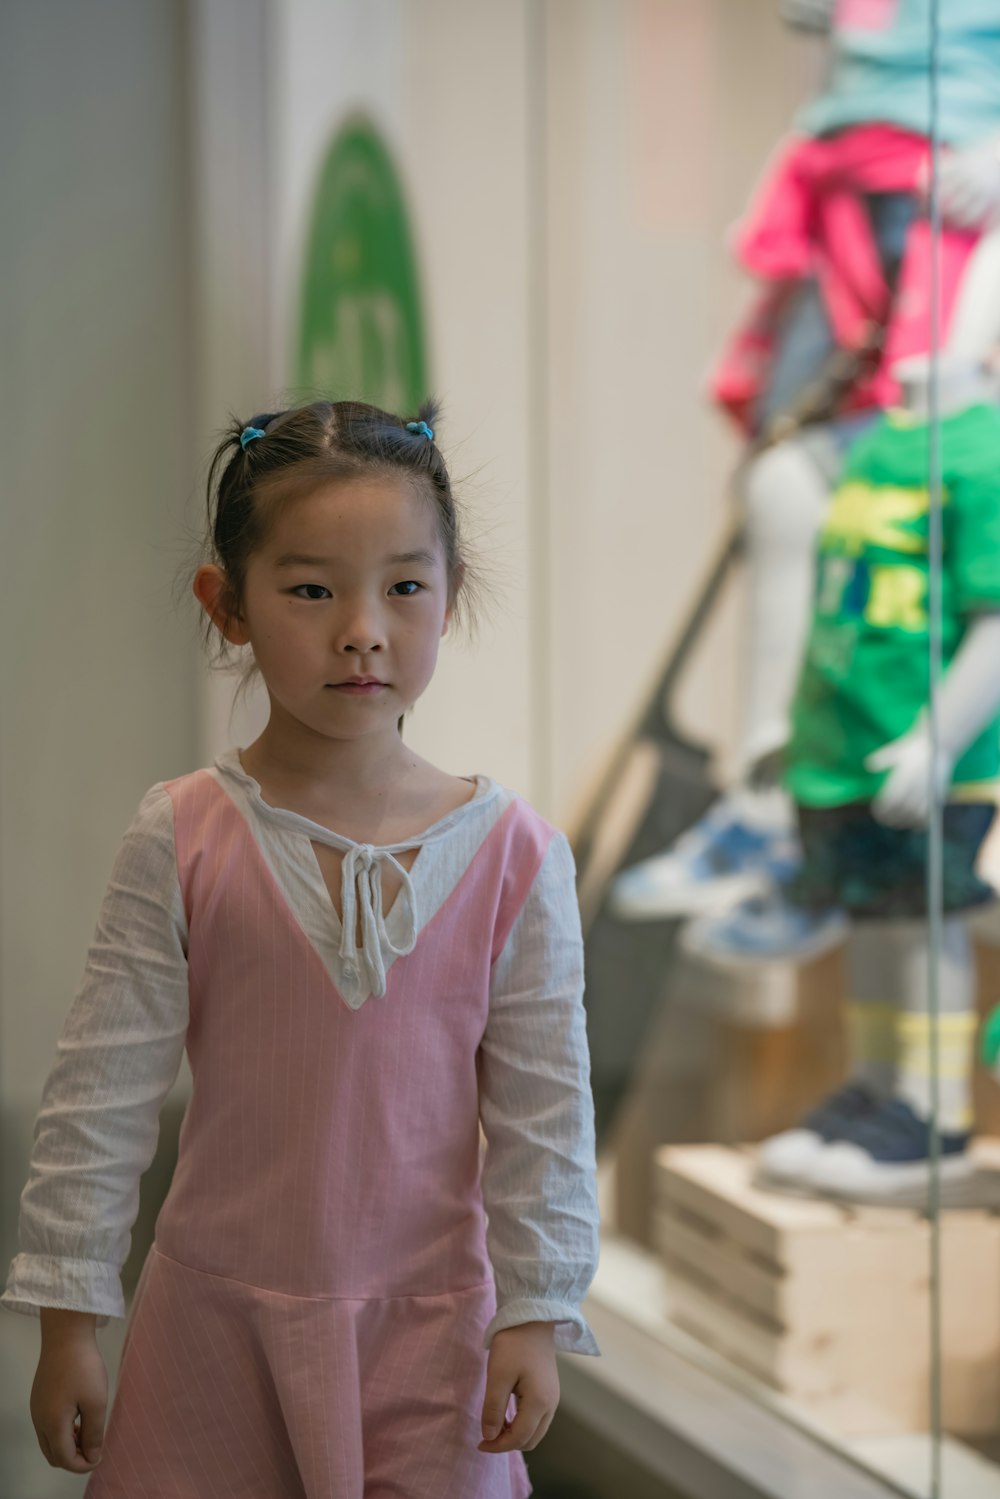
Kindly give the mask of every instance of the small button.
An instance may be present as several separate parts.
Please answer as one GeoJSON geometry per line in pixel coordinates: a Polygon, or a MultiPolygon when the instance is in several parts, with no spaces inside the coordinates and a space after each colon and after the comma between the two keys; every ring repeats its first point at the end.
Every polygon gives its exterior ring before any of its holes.
{"type": "Polygon", "coordinates": [[[353,980],[357,977],[357,969],[352,963],[345,963],[343,967],[343,973],[345,978],[353,980]]]}

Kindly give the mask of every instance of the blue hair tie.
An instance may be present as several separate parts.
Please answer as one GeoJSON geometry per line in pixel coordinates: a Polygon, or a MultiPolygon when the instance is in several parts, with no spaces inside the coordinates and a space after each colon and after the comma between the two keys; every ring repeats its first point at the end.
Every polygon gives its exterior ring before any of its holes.
{"type": "Polygon", "coordinates": [[[266,435],[264,430],[248,425],[243,430],[240,436],[241,447],[245,451],[248,443],[255,439],[264,437],[266,435]]]}
{"type": "Polygon", "coordinates": [[[432,441],[434,440],[434,432],[431,428],[424,420],[406,423],[407,430],[419,435],[421,435],[432,441]]]}

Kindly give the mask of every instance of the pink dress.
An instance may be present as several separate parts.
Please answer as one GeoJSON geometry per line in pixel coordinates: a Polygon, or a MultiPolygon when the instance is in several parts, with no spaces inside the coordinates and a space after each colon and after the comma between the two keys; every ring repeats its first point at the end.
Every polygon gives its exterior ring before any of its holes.
{"type": "Polygon", "coordinates": [[[485,837],[455,889],[424,927],[412,950],[390,963],[384,994],[352,1008],[339,992],[264,860],[245,818],[210,773],[200,772],[166,785],[173,804],[178,873],[189,929],[190,1019],[187,1046],[195,1085],[182,1130],[179,1162],[134,1302],[102,1462],[88,1483],[87,1499],[522,1499],[531,1492],[523,1455],[478,1452],[486,1367],[483,1334],[496,1308],[480,1188],[477,1052],[487,1020],[491,970],[543,859],[553,830],[520,799],[513,800],[485,837]]]}

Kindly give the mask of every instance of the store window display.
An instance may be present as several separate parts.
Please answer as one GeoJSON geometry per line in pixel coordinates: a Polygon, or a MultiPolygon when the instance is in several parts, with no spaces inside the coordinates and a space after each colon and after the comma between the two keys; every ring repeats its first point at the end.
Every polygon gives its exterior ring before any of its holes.
{"type": "MultiPolygon", "coordinates": [[[[1000,413],[996,362],[949,353],[938,359],[933,393],[930,361],[922,357],[894,366],[901,399],[850,447],[819,529],[809,635],[792,703],[782,782],[796,811],[802,849],[801,863],[768,900],[741,907],[748,929],[756,918],[763,951],[792,947],[804,931],[846,938],[846,961],[815,965],[797,990],[802,1004],[819,993],[837,1027],[847,1012],[846,1080],[836,1069],[792,1128],[734,1136],[764,1141],[752,1149],[666,1143],[655,1150],[652,1186],[654,1245],[662,1259],[667,1316],[861,1454],[921,1495],[994,1492],[985,1457],[995,1457],[1000,1344],[998,1175],[989,1101],[973,1093],[979,979],[996,968],[973,947],[974,916],[996,896],[982,874],[981,849],[994,821],[1000,750],[1000,413]],[[937,695],[935,756],[928,719],[934,587],[939,588],[942,668],[937,695]],[[941,802],[940,903],[927,893],[934,855],[927,826],[941,802]],[[941,462],[940,554],[931,548],[934,428],[941,462]],[[949,1482],[927,1486],[933,1453],[949,1482]],[[933,1345],[927,1334],[933,1317],[941,1333],[933,1345]]],[[[799,1024],[778,1035],[760,1080],[797,1117],[791,1096],[817,1039],[799,1013],[799,1024]]],[[[733,913],[691,921],[682,941],[709,968],[725,969],[739,989],[753,967],[712,956],[712,929],[733,913]]],[[[984,1031],[986,1060],[997,1067],[1000,1011],[984,1031]]],[[[958,344],[963,337],[964,291],[953,326],[958,344]]],[[[987,246],[974,274],[995,265],[987,246]]]]}
{"type": "MultiPolygon", "coordinates": [[[[827,84],[797,119],[793,137],[777,155],[741,226],[736,249],[763,289],[750,318],[732,337],[713,376],[713,395],[739,422],[750,444],[738,480],[745,520],[747,624],[741,676],[744,694],[736,783],[677,843],[617,876],[611,899],[619,918],[643,921],[730,909],[746,897],[771,891],[799,856],[792,804],[780,787],[781,756],[789,735],[789,711],[809,626],[813,585],[813,549],[830,491],[850,446],[899,396],[895,363],[928,352],[931,237],[926,211],[930,155],[928,68],[931,0],[787,0],[782,12],[790,25],[828,32],[829,62],[827,84]],[[807,393],[810,421],[803,427],[795,411],[807,393]]],[[[985,354],[995,311],[995,284],[974,271],[981,237],[1000,222],[1000,13],[990,0],[966,0],[942,8],[940,96],[942,238],[940,244],[942,334],[969,359],[985,354]]],[[[759,944],[762,928],[739,912],[712,937],[718,955],[738,958],[759,944]]],[[[802,941],[833,939],[830,929],[802,934],[802,941]]]]}
{"type": "Polygon", "coordinates": [[[653,1018],[606,1156],[620,1239],[658,1257],[665,1327],[697,1338],[707,1365],[753,1378],[756,1390],[865,1458],[895,1444],[918,1491],[926,1494],[932,1451],[949,1443],[948,1462],[995,1455],[1000,1349],[995,1090],[975,1076],[980,1000],[995,1000],[996,957],[973,940],[997,929],[985,842],[995,827],[1000,738],[1000,7],[941,4],[940,135],[933,187],[941,222],[931,225],[930,0],[838,5],[806,0],[781,6],[785,22],[826,37],[826,80],[774,154],[734,239],[739,258],[756,279],[750,312],[725,344],[713,370],[711,393],[742,434],[735,489],[747,626],[734,643],[742,695],[733,780],[677,841],[634,845],[606,892],[622,944],[635,943],[629,990],[653,1018]],[[928,719],[935,587],[944,606],[935,762],[928,719]],[[939,798],[943,827],[941,924],[927,894],[939,798]],[[681,937],[653,986],[639,960],[653,935],[681,937]],[[937,496],[928,458],[937,435],[942,462],[941,567],[930,543],[937,496]],[[932,1351],[926,1330],[934,1316],[944,1330],[932,1351]]]}
{"type": "Polygon", "coordinates": [[[746,616],[735,650],[742,699],[733,782],[673,844],[645,845],[611,880],[607,901],[624,943],[678,930],[685,955],[654,990],[636,961],[631,988],[657,1017],[613,1139],[619,1233],[655,1251],[664,1269],[664,1323],[694,1335],[706,1349],[848,1443],[906,1443],[923,1493],[931,1433],[992,1451],[1000,1357],[993,1146],[989,1102],[972,1096],[979,1024],[973,918],[995,898],[981,855],[994,821],[1000,754],[1000,285],[1000,7],[941,5],[939,236],[931,231],[930,0],[835,5],[815,2],[783,5],[785,21],[826,35],[827,79],[774,156],[740,225],[734,247],[757,281],[750,313],[721,350],[710,388],[744,441],[736,478],[746,616]],[[944,844],[941,942],[929,919],[931,590],[942,587],[944,646],[938,709],[944,844]],[[943,482],[943,573],[935,579],[929,541],[933,496],[927,449],[938,422],[943,482]],[[931,390],[932,277],[940,287],[936,392],[931,390]],[[945,1272],[929,1291],[930,1241],[942,1238],[945,1272]],[[939,1143],[941,1219],[927,1214],[939,1143]],[[932,1356],[926,1331],[933,1311],[945,1332],[932,1356]],[[933,1374],[945,1395],[933,1410],[933,1374]],[[769,983],[786,1003],[770,1009],[769,983]]]}
{"type": "MultiPolygon", "coordinates": [[[[850,452],[821,532],[812,626],[793,712],[784,779],[797,808],[804,858],[784,894],[790,909],[850,918],[851,1072],[847,1085],[810,1114],[802,1126],[764,1143],[759,1158],[762,1179],[859,1199],[923,1201],[928,1186],[931,1098],[927,874],[932,745],[926,711],[930,671],[928,533],[928,366],[921,361],[901,368],[904,404],[886,415],[850,452]]],[[[994,894],[976,872],[977,857],[994,817],[992,790],[1000,770],[1000,417],[995,384],[980,370],[952,360],[939,373],[943,493],[943,676],[939,697],[938,792],[947,799],[943,814],[941,1048],[938,1108],[943,1176],[954,1183],[971,1174],[972,1067],[976,1026],[973,960],[964,915],[994,894]]]]}

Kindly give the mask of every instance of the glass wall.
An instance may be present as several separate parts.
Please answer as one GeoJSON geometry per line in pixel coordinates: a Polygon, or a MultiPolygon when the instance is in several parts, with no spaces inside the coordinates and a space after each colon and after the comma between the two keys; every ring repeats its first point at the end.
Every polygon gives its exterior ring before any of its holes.
{"type": "MultiPolygon", "coordinates": [[[[664,377],[617,418],[611,458],[637,427],[646,452],[646,488],[670,514],[645,542],[638,601],[609,625],[614,646],[643,654],[646,676],[576,826],[596,1101],[611,1252],[604,1271],[649,1301],[644,1254],[662,1269],[662,1322],[740,1384],[910,1493],[1000,1493],[1000,1297],[997,1033],[988,1016],[1000,997],[994,796],[1000,760],[1000,466],[1000,19],[992,5],[905,0],[791,0],[771,7],[629,6],[630,107],[647,111],[633,197],[633,238],[657,241],[641,284],[655,319],[668,282],[672,306],[659,325],[698,347],[684,367],[663,344],[664,377]],[[735,211],[726,246],[746,288],[738,304],[721,282],[711,233],[722,204],[735,211]],[[705,448],[725,457],[724,502],[706,493],[705,448]],[[648,590],[663,624],[651,646],[642,601],[648,590]],[[725,134],[735,96],[742,140],[725,134]]],[[[635,293],[608,279],[604,295],[628,310],[635,293]]]]}

